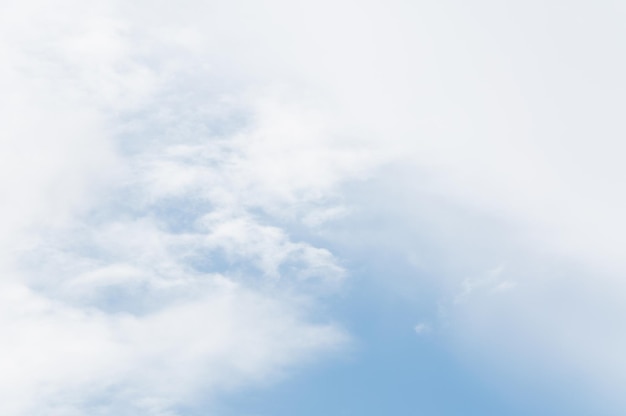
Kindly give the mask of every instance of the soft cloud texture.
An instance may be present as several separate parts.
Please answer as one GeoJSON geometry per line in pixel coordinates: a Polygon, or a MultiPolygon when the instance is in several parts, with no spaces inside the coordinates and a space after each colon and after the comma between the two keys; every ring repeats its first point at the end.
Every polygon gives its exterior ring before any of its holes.
{"type": "Polygon", "coordinates": [[[316,316],[316,302],[340,286],[348,273],[330,249],[291,231],[300,228],[354,245],[392,246],[412,260],[417,271],[434,276],[441,293],[439,327],[464,359],[524,374],[530,363],[546,363],[556,374],[574,373],[583,384],[619,403],[611,385],[619,385],[626,372],[621,356],[626,340],[620,334],[623,262],[622,123],[624,89],[621,8],[609,1],[592,6],[579,2],[471,3],[454,2],[286,1],[82,3],[66,0],[53,4],[35,1],[2,3],[0,56],[7,64],[0,69],[2,127],[0,232],[3,310],[0,330],[8,335],[0,347],[3,414],[176,414],[177,407],[235,386],[272,379],[288,369],[342,345],[347,337],[337,325],[316,316]],[[374,213],[386,219],[386,225],[372,224],[368,242],[359,241],[357,230],[337,231],[325,226],[348,216],[374,213]],[[417,239],[439,256],[414,253],[417,239]],[[357,181],[366,198],[350,187],[357,181]]]}
{"type": "MultiPolygon", "coordinates": [[[[88,10],[70,2],[50,6],[32,3],[6,5],[2,52],[5,56],[3,109],[8,121],[2,128],[3,247],[2,320],[2,414],[175,414],[177,408],[208,400],[215,393],[253,382],[266,383],[283,375],[286,369],[344,345],[347,337],[337,326],[315,320],[314,294],[337,288],[346,273],[329,250],[293,239],[281,224],[285,221],[298,222],[306,215],[320,219],[342,203],[332,191],[345,178],[361,175],[373,163],[333,140],[323,119],[295,104],[286,107],[278,98],[246,92],[239,86],[215,88],[221,76],[208,73],[195,61],[220,56],[214,49],[202,54],[186,43],[184,22],[174,22],[173,27],[155,30],[110,2],[88,10]]],[[[199,27],[191,38],[208,39],[210,33],[199,27]]]]}

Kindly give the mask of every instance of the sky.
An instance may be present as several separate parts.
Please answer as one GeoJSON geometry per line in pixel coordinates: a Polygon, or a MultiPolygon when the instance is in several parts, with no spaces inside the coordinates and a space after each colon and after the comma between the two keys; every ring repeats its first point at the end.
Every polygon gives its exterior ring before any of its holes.
{"type": "Polygon", "coordinates": [[[234,0],[230,1],[6,0],[0,3],[0,378],[0,414],[12,416],[142,415],[151,416],[357,416],[624,415],[626,374],[625,191],[624,138],[626,6],[618,1],[366,0],[234,0]]]}

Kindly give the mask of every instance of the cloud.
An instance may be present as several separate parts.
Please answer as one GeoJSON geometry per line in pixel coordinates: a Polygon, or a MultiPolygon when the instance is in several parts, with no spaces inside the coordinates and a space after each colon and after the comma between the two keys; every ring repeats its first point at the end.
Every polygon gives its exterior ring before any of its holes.
{"type": "MultiPolygon", "coordinates": [[[[338,288],[348,273],[330,249],[305,238],[323,229],[328,239],[337,220],[375,210],[400,233],[374,242],[411,252],[418,236],[424,246],[440,248],[441,261],[421,252],[422,267],[434,267],[460,351],[500,350],[502,334],[511,334],[505,352],[548,362],[557,355],[559,369],[575,369],[605,388],[624,374],[619,353],[624,343],[615,324],[624,311],[614,293],[621,289],[623,230],[621,107],[623,62],[620,57],[622,29],[612,5],[603,3],[590,13],[577,3],[564,10],[529,2],[519,6],[479,2],[470,10],[456,2],[285,2],[98,2],[88,5],[69,0],[49,4],[35,0],[3,3],[1,17],[0,72],[2,124],[0,238],[4,317],[0,327],[11,341],[2,344],[5,414],[137,413],[169,414],[201,389],[211,393],[273,376],[343,344],[347,337],[334,323],[317,321],[314,305],[327,293],[338,288]],[[596,30],[585,32],[575,23],[588,19],[596,30]],[[508,266],[494,277],[488,272],[503,261],[508,266]],[[360,182],[365,198],[348,185],[360,182]],[[607,298],[615,314],[601,308],[607,298]],[[175,387],[157,382],[171,377],[175,387]],[[572,272],[572,264],[590,272],[572,272]]],[[[350,230],[348,243],[359,246],[358,230],[350,230]]]]}
{"type": "Polygon", "coordinates": [[[334,192],[343,181],[364,176],[379,160],[370,151],[346,144],[327,117],[302,101],[289,103],[280,93],[247,90],[234,75],[229,88],[217,86],[226,74],[210,73],[200,63],[205,59],[219,64],[222,51],[198,52],[214,32],[177,21],[158,29],[114,2],[101,2],[91,11],[70,0],[51,8],[41,3],[7,4],[4,16],[29,25],[6,23],[1,50],[11,64],[3,69],[2,81],[6,91],[3,108],[10,121],[2,127],[2,189],[7,202],[2,208],[2,315],[0,326],[5,341],[0,345],[3,414],[177,414],[178,407],[195,405],[225,390],[279,379],[295,367],[343,347],[349,338],[336,324],[316,318],[317,296],[339,287],[347,272],[329,250],[292,236],[284,222],[299,223],[305,218],[321,218],[340,209],[342,199],[334,192]]]}
{"type": "Polygon", "coordinates": [[[422,322],[419,323],[414,326],[414,331],[419,335],[423,335],[431,331],[431,327],[428,323],[422,322]]]}
{"type": "Polygon", "coordinates": [[[115,412],[157,414],[183,403],[198,401],[198,395],[214,394],[253,380],[260,381],[278,375],[288,366],[311,355],[314,351],[336,347],[342,340],[341,332],[330,326],[303,324],[296,314],[300,308],[287,302],[249,291],[222,278],[205,282],[201,291],[197,286],[195,296],[187,296],[176,303],[147,314],[109,313],[88,308],[72,307],[17,285],[3,286],[3,309],[2,328],[7,340],[2,345],[3,395],[2,411],[7,414],[76,414],[92,410],[95,414],[115,412]]]}
{"type": "Polygon", "coordinates": [[[626,86],[619,74],[626,62],[616,55],[623,31],[615,16],[623,15],[608,1],[589,8],[577,3],[563,9],[555,3],[545,12],[537,2],[495,6],[490,2],[481,2],[470,10],[454,1],[441,8],[417,5],[418,10],[444,14],[440,30],[429,30],[435,52],[424,60],[416,79],[432,68],[441,68],[428,89],[413,89],[420,81],[405,88],[414,93],[413,120],[399,119],[395,132],[413,132],[412,140],[405,136],[404,166],[399,162],[378,183],[375,193],[383,201],[372,205],[380,217],[393,218],[394,247],[408,253],[423,247],[420,275],[440,291],[441,320],[451,343],[478,374],[491,374],[494,384],[509,376],[512,385],[522,379],[541,386],[546,391],[574,377],[573,383],[597,409],[622,409],[623,400],[613,387],[621,383],[626,372],[619,351],[626,343],[619,328],[625,311],[621,297],[625,267],[622,251],[624,234],[622,178],[626,172],[616,156],[623,153],[620,97],[626,86]],[[494,264],[506,264],[499,277],[489,276],[494,264]],[[542,377],[552,380],[543,385],[542,377]]]}

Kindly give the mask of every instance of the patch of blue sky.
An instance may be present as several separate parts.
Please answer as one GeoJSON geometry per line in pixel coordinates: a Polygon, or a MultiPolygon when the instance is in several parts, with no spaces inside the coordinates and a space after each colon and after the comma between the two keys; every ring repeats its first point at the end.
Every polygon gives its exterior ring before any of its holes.
{"type": "Polygon", "coordinates": [[[370,289],[360,290],[342,301],[349,305],[348,316],[342,316],[358,341],[351,357],[341,361],[328,362],[316,368],[305,370],[289,380],[262,390],[248,391],[229,397],[217,414],[230,416],[239,415],[271,416],[292,415],[378,415],[382,414],[444,416],[489,415],[551,415],[555,414],[582,415],[590,414],[578,397],[565,394],[556,386],[525,386],[524,391],[516,391],[519,387],[513,380],[501,379],[497,381],[507,386],[495,385],[482,374],[469,367],[447,348],[445,340],[434,334],[419,337],[412,329],[413,305],[395,303],[383,305],[377,301],[381,292],[370,289]]]}
{"type": "MultiPolygon", "coordinates": [[[[502,415],[520,416],[565,414],[570,415],[607,414],[613,413],[597,413],[598,408],[587,402],[583,391],[578,391],[576,385],[568,385],[567,379],[551,377],[547,369],[537,369],[532,379],[525,381],[514,375],[504,373],[496,375],[498,362],[467,363],[454,349],[447,338],[445,329],[437,328],[436,293],[422,292],[422,299],[403,299],[386,291],[378,276],[357,275],[353,277],[358,283],[351,287],[348,294],[335,301],[330,314],[345,325],[355,340],[353,348],[343,356],[300,371],[288,380],[259,389],[239,392],[224,399],[215,414],[227,416],[243,415],[256,416],[308,415],[357,416],[388,414],[437,416],[502,415]],[[420,321],[431,322],[434,330],[419,335],[414,329],[415,323],[420,321]]],[[[380,265],[368,255],[358,260],[365,262],[372,273],[385,272],[395,278],[415,277],[413,268],[397,259],[385,258],[380,265]]]]}
{"type": "Polygon", "coordinates": [[[217,140],[231,137],[244,129],[252,123],[253,119],[252,111],[246,107],[232,90],[226,92],[225,86],[213,79],[210,84],[205,80],[186,79],[172,85],[164,91],[160,91],[157,97],[152,97],[153,100],[130,111],[120,112],[115,115],[115,130],[116,144],[120,152],[127,155],[141,154],[167,145],[186,144],[184,145],[204,144],[209,140],[217,140]]]}
{"type": "Polygon", "coordinates": [[[211,202],[203,198],[192,197],[178,198],[173,197],[160,199],[153,204],[148,212],[143,212],[143,214],[155,219],[161,228],[171,234],[192,233],[198,231],[198,220],[204,215],[211,212],[215,207],[211,202]]]}
{"type": "MultiPolygon", "coordinates": [[[[419,204],[411,204],[411,216],[402,208],[397,209],[395,218],[385,206],[386,218],[380,217],[376,201],[370,197],[368,209],[331,225],[332,233],[317,232],[318,242],[340,257],[351,275],[343,292],[327,299],[324,314],[343,325],[355,340],[352,348],[336,359],[301,369],[287,380],[256,389],[239,392],[221,400],[215,414],[228,416],[335,415],[378,415],[382,414],[438,416],[495,415],[618,415],[616,407],[602,404],[587,387],[580,373],[558,365],[544,365],[542,359],[508,349],[498,352],[497,342],[483,351],[473,352],[472,348],[484,347],[480,340],[460,339],[457,333],[460,324],[457,316],[447,317],[445,308],[455,308],[455,294],[464,294],[462,285],[455,289],[449,286],[462,283],[466,276],[479,275],[504,260],[515,270],[509,273],[522,280],[527,273],[558,271],[566,276],[573,276],[574,270],[556,260],[546,263],[545,258],[525,252],[511,237],[510,229],[504,224],[433,196],[422,196],[419,204]],[[419,253],[422,260],[418,262],[408,254],[409,249],[419,253]]],[[[522,351],[534,349],[538,338],[527,338],[521,332],[515,340],[522,351]]],[[[506,338],[516,335],[504,330],[500,336],[506,338]]],[[[465,312],[460,309],[450,311],[453,315],[465,312]]],[[[304,238],[307,232],[295,231],[304,238]]],[[[477,315],[470,310],[470,320],[477,315]]],[[[382,190],[380,202],[385,200],[382,190]]]]}

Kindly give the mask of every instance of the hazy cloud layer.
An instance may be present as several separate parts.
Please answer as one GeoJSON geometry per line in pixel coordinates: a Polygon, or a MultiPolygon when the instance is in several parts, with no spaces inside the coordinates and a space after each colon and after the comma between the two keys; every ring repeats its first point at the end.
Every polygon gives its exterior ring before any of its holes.
{"type": "Polygon", "coordinates": [[[359,232],[369,236],[373,247],[393,246],[441,289],[439,322],[416,323],[414,331],[429,337],[443,332],[466,360],[524,373],[531,363],[544,363],[558,375],[571,372],[601,395],[620,402],[613,389],[624,377],[622,318],[623,235],[623,104],[622,7],[609,1],[593,6],[577,2],[500,3],[331,1],[139,2],[32,2],[4,2],[0,9],[1,109],[0,200],[1,295],[0,408],[3,414],[176,414],[176,409],[235,386],[272,381],[291,368],[344,345],[348,338],[338,325],[317,315],[315,306],[350,274],[332,251],[291,232],[299,227],[360,246],[359,232]],[[371,230],[348,230],[349,239],[332,233],[346,215],[380,213],[388,227],[370,223],[371,230]],[[439,260],[416,251],[417,240],[441,254],[439,260]],[[367,198],[348,188],[358,181],[367,198]]]}
{"type": "MultiPolygon", "coordinates": [[[[328,249],[293,239],[280,223],[315,218],[318,225],[329,212],[339,212],[340,200],[332,193],[337,184],[368,169],[372,163],[332,140],[326,120],[296,103],[286,106],[275,93],[249,91],[238,79],[205,70],[200,61],[220,59],[220,51],[199,52],[187,43],[185,21],[169,27],[151,27],[145,16],[134,17],[111,2],[92,9],[68,2],[51,7],[43,4],[5,4],[3,53],[9,65],[4,67],[3,132],[2,285],[2,412],[6,414],[174,414],[179,406],[208,400],[214,393],[252,382],[266,383],[283,375],[287,368],[344,345],[348,337],[333,324],[315,320],[314,296],[338,288],[346,273],[328,249]],[[235,85],[220,86],[222,78],[235,85]]],[[[210,39],[211,30],[190,27],[191,42],[210,39]]]]}

